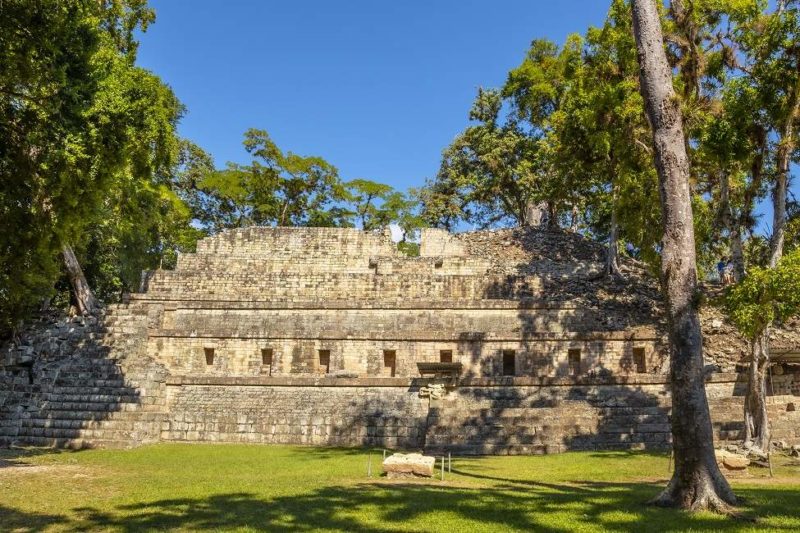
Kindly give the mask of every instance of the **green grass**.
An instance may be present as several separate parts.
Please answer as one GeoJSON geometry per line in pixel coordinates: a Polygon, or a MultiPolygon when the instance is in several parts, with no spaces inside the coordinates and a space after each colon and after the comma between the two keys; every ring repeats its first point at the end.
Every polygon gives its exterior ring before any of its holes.
{"type": "MultiPolygon", "coordinates": [[[[527,457],[455,458],[452,473],[442,480],[398,482],[366,475],[367,450],[233,445],[193,445],[163,444],[135,449],[62,452],[35,450],[0,450],[0,530],[32,531],[93,530],[134,531],[158,529],[248,531],[328,530],[351,531],[485,531],[526,530],[553,531],[675,531],[698,530],[739,531],[757,530],[800,531],[800,463],[783,458],[772,480],[759,468],[751,477],[733,481],[737,494],[746,498],[742,510],[759,521],[754,523],[703,513],[694,515],[646,506],[646,501],[656,495],[668,476],[668,459],[665,455],[621,452],[583,453],[527,457]]],[[[380,451],[372,452],[372,471],[379,471],[380,451]]]]}

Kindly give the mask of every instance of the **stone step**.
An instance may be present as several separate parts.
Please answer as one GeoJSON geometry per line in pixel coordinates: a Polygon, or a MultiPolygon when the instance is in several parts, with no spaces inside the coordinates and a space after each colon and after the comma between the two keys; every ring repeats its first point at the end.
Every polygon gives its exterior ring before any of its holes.
{"type": "Polygon", "coordinates": [[[52,394],[103,395],[136,394],[140,388],[131,384],[125,385],[119,385],[109,386],[93,384],[90,386],[83,384],[75,384],[73,385],[55,385],[47,388],[47,392],[52,394]]]}
{"type": "Polygon", "coordinates": [[[135,391],[128,391],[126,388],[125,393],[121,392],[114,394],[85,394],[76,392],[72,393],[51,393],[47,392],[42,394],[41,399],[48,402],[65,402],[122,403],[136,402],[141,396],[135,391]]]}
{"type": "Polygon", "coordinates": [[[109,417],[117,413],[158,412],[163,410],[164,403],[152,403],[148,405],[143,405],[130,403],[128,404],[121,404],[114,409],[93,409],[75,410],[51,408],[42,409],[36,414],[39,415],[30,418],[43,419],[76,420],[101,420],[109,417]]]}
{"type": "Polygon", "coordinates": [[[38,436],[25,436],[27,437],[9,439],[9,443],[15,445],[23,444],[41,447],[56,448],[78,449],[99,448],[128,448],[133,445],[154,442],[154,439],[142,440],[133,442],[129,439],[123,439],[119,440],[111,439],[95,439],[87,440],[79,438],[57,438],[38,436]]]}
{"type": "Polygon", "coordinates": [[[24,419],[20,421],[19,430],[31,431],[35,429],[96,430],[102,429],[117,430],[132,430],[152,427],[154,425],[160,429],[166,413],[142,413],[149,416],[123,417],[116,417],[107,419],[81,420],[50,419],[38,418],[24,419]]]}
{"type": "Polygon", "coordinates": [[[42,411],[55,413],[64,412],[110,412],[122,410],[127,405],[138,405],[138,401],[122,402],[69,402],[60,401],[56,402],[49,402],[42,407],[42,411]]]}
{"type": "Polygon", "coordinates": [[[137,416],[127,417],[115,417],[92,419],[67,419],[37,418],[21,419],[17,428],[36,428],[79,429],[99,429],[103,428],[114,429],[133,429],[142,425],[152,424],[156,424],[160,425],[165,416],[165,412],[148,412],[146,413],[137,413],[137,416]]]}

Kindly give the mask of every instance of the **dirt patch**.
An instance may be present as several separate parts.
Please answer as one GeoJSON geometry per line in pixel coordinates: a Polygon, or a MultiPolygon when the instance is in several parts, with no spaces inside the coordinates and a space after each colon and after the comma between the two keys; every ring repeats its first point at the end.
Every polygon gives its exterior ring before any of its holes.
{"type": "Polygon", "coordinates": [[[68,465],[62,464],[44,465],[32,464],[17,460],[0,459],[0,479],[13,476],[46,473],[64,475],[70,475],[74,477],[90,477],[86,468],[78,465],[68,465]]]}

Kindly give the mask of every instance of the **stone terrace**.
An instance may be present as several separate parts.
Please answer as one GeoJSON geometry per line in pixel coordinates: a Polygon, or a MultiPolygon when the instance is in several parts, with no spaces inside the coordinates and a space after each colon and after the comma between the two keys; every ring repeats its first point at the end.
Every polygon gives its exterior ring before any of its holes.
{"type": "MultiPolygon", "coordinates": [[[[143,292],[130,295],[127,303],[111,306],[97,324],[73,328],[74,341],[62,341],[67,321],[40,325],[6,350],[6,363],[0,370],[0,440],[13,443],[69,445],[123,445],[152,440],[221,441],[331,445],[375,445],[472,453],[545,453],[571,449],[662,448],[669,445],[669,391],[662,315],[657,283],[636,261],[623,260],[624,281],[603,277],[604,247],[569,232],[521,229],[452,234],[439,230],[423,230],[420,257],[402,256],[386,234],[339,228],[253,228],[227,231],[200,241],[194,254],[181,255],[174,271],[157,271],[144,277],[143,292]],[[420,375],[417,363],[461,363],[461,374],[453,384],[420,375]]],[[[712,308],[703,315],[708,362],[715,365],[708,387],[718,440],[740,438],[743,383],[735,367],[746,353],[746,345],[712,308]]],[[[800,441],[800,419],[793,409],[797,387],[793,366],[782,367],[770,408],[774,413],[776,439],[800,441]]],[[[780,330],[777,335],[789,346],[795,337],[780,330]]]]}

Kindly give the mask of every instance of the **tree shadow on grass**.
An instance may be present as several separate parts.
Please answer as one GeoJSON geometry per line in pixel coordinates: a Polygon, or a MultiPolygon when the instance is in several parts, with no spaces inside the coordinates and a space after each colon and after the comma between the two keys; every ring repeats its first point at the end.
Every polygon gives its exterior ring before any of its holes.
{"type": "MultiPolygon", "coordinates": [[[[643,503],[652,496],[655,486],[644,483],[606,483],[580,482],[573,484],[541,483],[524,483],[508,480],[504,485],[487,488],[458,487],[445,484],[375,483],[320,488],[306,493],[267,498],[248,493],[229,493],[200,498],[178,498],[118,506],[111,511],[88,507],[75,510],[79,517],[71,526],[77,529],[107,529],[127,532],[156,529],[219,530],[246,528],[261,531],[335,530],[346,531],[382,531],[454,529],[485,531],[503,529],[553,532],[589,528],[617,531],[681,531],[689,529],[707,529],[734,531],[749,527],[744,522],[708,515],[693,515],[648,506],[643,503]]],[[[771,530],[797,530],[798,524],[791,502],[796,492],[784,489],[745,489],[749,501],[758,501],[758,514],[779,518],[779,522],[769,524],[771,530]]]]}
{"type": "Polygon", "coordinates": [[[47,527],[53,525],[66,523],[67,518],[61,515],[55,515],[40,513],[27,512],[21,511],[0,505],[0,530],[5,531],[13,531],[17,533],[31,533],[41,531],[47,527]]]}
{"type": "Polygon", "coordinates": [[[0,448],[0,468],[23,467],[36,466],[26,461],[31,458],[44,455],[55,455],[79,453],[85,450],[75,450],[60,448],[32,447],[12,447],[8,448],[0,448]]]}

